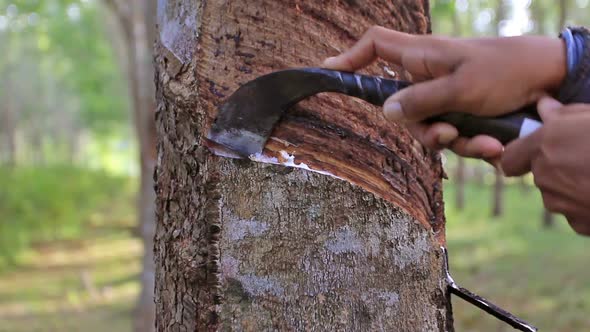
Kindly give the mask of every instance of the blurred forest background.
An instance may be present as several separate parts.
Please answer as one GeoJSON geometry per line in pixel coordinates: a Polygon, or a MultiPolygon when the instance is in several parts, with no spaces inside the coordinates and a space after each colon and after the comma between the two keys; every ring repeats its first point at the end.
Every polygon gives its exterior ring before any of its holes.
{"type": "MultiPolygon", "coordinates": [[[[117,331],[146,330],[135,317],[150,317],[150,306],[137,306],[143,285],[150,289],[153,278],[144,248],[151,248],[153,217],[151,178],[154,161],[153,94],[150,46],[154,38],[155,0],[0,0],[0,239],[0,331],[117,331]]],[[[448,238],[453,275],[458,282],[548,331],[581,331],[590,328],[590,269],[585,267],[590,260],[589,240],[575,235],[562,218],[546,213],[529,176],[521,179],[505,179],[486,164],[446,154],[445,165],[450,178],[445,184],[448,238]]],[[[457,36],[508,36],[532,33],[556,36],[564,25],[584,25],[590,17],[589,0],[431,0],[434,33],[457,36]]],[[[453,300],[457,331],[510,331],[509,327],[459,300],[453,300]]]]}

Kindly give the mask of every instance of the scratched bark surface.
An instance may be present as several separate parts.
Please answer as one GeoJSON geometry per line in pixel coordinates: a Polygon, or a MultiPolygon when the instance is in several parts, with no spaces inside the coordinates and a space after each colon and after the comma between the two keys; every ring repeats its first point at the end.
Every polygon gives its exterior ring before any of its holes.
{"type": "MultiPolygon", "coordinates": [[[[414,33],[428,32],[428,2],[403,0],[294,1],[272,0],[230,1],[158,0],[158,42],[156,47],[157,119],[159,136],[156,181],[158,225],[155,238],[157,331],[192,331],[225,330],[250,331],[284,330],[291,331],[321,330],[372,331],[452,331],[451,315],[439,248],[444,242],[444,221],[440,183],[442,172],[438,157],[417,145],[403,129],[386,123],[378,110],[359,101],[328,94],[312,98],[290,111],[276,128],[261,160],[306,167],[335,176],[260,162],[232,160],[215,156],[205,147],[203,138],[216,113],[216,106],[242,83],[268,72],[289,67],[314,66],[347,47],[374,23],[414,33]]],[[[376,63],[367,72],[385,76],[385,63],[376,63]]]]}

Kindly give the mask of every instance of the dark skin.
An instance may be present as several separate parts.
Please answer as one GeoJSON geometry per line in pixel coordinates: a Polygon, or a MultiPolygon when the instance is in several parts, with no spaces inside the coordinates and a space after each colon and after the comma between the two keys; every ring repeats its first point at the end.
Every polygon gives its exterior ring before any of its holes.
{"type": "Polygon", "coordinates": [[[324,62],[324,67],[354,72],[365,67],[379,58],[399,65],[409,72],[418,83],[391,96],[384,105],[384,114],[388,120],[406,124],[414,136],[425,145],[433,149],[449,148],[461,156],[485,159],[502,168],[507,176],[519,176],[532,171],[546,208],[553,212],[563,214],[576,232],[590,236],[590,104],[562,105],[550,97],[561,85],[567,73],[565,44],[558,38],[527,36],[505,38],[459,39],[411,35],[374,26],[349,50],[324,62]],[[492,137],[482,135],[469,139],[458,136],[457,128],[445,123],[425,124],[420,121],[432,116],[453,111],[465,112],[483,116],[495,116],[507,113],[533,102],[538,102],[538,109],[545,125],[530,136],[516,140],[505,146],[492,137]]]}

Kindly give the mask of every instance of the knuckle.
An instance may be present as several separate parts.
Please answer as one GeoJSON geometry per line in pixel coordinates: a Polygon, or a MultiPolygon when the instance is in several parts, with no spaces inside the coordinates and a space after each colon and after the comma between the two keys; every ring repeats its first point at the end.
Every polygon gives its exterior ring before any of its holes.
{"type": "Polygon", "coordinates": [[[590,224],[586,221],[568,217],[568,224],[569,222],[571,228],[578,234],[588,236],[590,235],[590,224]]]}
{"type": "Polygon", "coordinates": [[[387,31],[387,29],[379,25],[374,25],[370,27],[364,35],[370,38],[376,38],[376,37],[381,35],[384,31],[387,31]]]}
{"type": "Polygon", "coordinates": [[[562,200],[541,190],[542,197],[543,203],[546,209],[551,212],[556,213],[564,213],[566,209],[567,204],[562,200]]]}
{"type": "Polygon", "coordinates": [[[553,145],[551,140],[547,138],[549,135],[543,135],[539,149],[538,160],[537,164],[539,169],[542,170],[549,168],[549,169],[553,168],[557,165],[558,161],[557,154],[553,152],[553,145]]]}
{"type": "Polygon", "coordinates": [[[501,166],[507,176],[514,176],[515,172],[513,162],[511,157],[506,155],[506,151],[505,151],[501,160],[501,166]]]}
{"type": "Polygon", "coordinates": [[[534,184],[537,188],[542,189],[543,184],[540,176],[537,175],[535,169],[532,170],[533,176],[533,180],[534,184]]]}
{"type": "MultiPolygon", "coordinates": [[[[445,106],[452,106],[463,107],[460,105],[467,105],[471,100],[467,80],[463,79],[459,75],[454,75],[449,78],[448,83],[447,98],[442,102],[446,104],[445,106]]],[[[457,110],[460,111],[460,109],[457,110]]]]}
{"type": "Polygon", "coordinates": [[[555,213],[561,213],[562,211],[562,207],[560,203],[554,199],[548,199],[543,196],[543,200],[545,208],[549,211],[555,213]]]}
{"type": "Polygon", "coordinates": [[[418,119],[420,115],[418,112],[420,108],[418,106],[420,95],[418,89],[410,88],[406,92],[399,101],[402,105],[401,110],[403,114],[405,119],[410,121],[414,121],[418,119]]]}
{"type": "Polygon", "coordinates": [[[574,112],[586,112],[590,109],[590,105],[586,104],[576,103],[572,104],[566,105],[560,110],[561,113],[566,114],[574,112]]]}
{"type": "Polygon", "coordinates": [[[533,179],[535,186],[542,190],[545,189],[546,177],[547,177],[544,171],[543,170],[543,166],[539,158],[537,158],[532,161],[531,166],[531,172],[533,175],[533,179]]]}

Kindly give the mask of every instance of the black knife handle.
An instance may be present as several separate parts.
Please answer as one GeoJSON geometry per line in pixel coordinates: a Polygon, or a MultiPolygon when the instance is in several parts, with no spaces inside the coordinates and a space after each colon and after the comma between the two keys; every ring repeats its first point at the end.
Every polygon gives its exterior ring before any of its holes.
{"type": "MultiPolygon", "coordinates": [[[[460,136],[465,137],[473,137],[479,135],[486,135],[494,137],[504,144],[508,143],[513,140],[527,135],[542,125],[542,121],[537,112],[535,105],[529,105],[508,114],[496,117],[483,117],[465,113],[449,113],[433,117],[426,120],[427,123],[444,122],[451,124],[457,128],[460,136]]],[[[387,98],[398,91],[413,84],[405,81],[387,79],[378,77],[338,71],[331,71],[341,80],[345,94],[359,98],[378,106],[382,106],[387,98]]]]}

